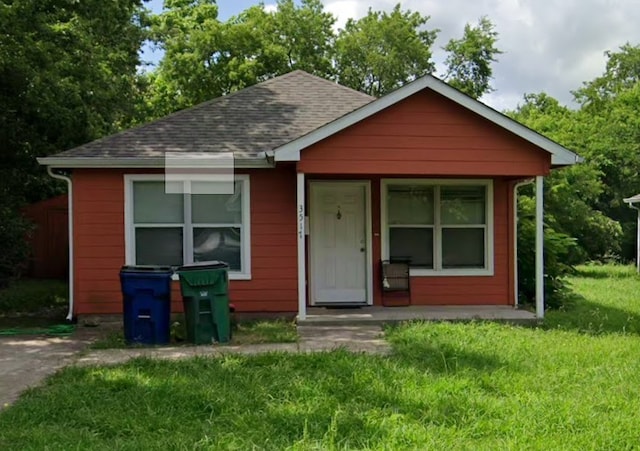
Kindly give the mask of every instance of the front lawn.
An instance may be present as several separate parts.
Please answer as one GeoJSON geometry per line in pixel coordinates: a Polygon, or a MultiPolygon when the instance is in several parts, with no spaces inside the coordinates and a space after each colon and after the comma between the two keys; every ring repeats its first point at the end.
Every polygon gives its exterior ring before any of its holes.
{"type": "Polygon", "coordinates": [[[573,281],[576,292],[583,297],[572,311],[550,313],[544,327],[532,328],[486,323],[456,324],[411,324],[387,330],[387,336],[395,351],[391,356],[372,356],[341,351],[317,354],[271,354],[253,357],[234,356],[218,359],[201,358],[179,362],[137,360],[116,367],[68,368],[50,379],[45,386],[29,391],[18,403],[0,415],[0,449],[348,449],[631,449],[640,443],[640,279],[629,269],[585,267],[573,281]]]}

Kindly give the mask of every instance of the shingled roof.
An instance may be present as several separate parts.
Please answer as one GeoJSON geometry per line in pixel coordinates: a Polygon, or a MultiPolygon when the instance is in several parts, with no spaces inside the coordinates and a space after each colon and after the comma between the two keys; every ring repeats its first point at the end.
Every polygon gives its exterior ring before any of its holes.
{"type": "Polygon", "coordinates": [[[158,159],[164,157],[165,152],[205,152],[210,153],[233,152],[236,159],[264,158],[265,153],[303,136],[375,100],[375,98],[296,69],[292,72],[178,112],[152,122],[83,145],[40,160],[44,164],[54,164],[64,159],[95,160],[116,159],[158,159]]]}

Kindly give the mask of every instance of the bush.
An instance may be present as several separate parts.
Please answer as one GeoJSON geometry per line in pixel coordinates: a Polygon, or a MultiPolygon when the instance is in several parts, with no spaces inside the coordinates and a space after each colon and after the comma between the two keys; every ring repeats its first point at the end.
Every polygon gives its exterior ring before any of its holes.
{"type": "MultiPolygon", "coordinates": [[[[545,268],[544,281],[545,307],[557,309],[566,306],[571,300],[571,292],[567,284],[566,277],[575,272],[574,267],[569,263],[576,260],[575,254],[578,250],[575,239],[567,235],[556,231],[545,222],[544,239],[544,262],[545,268]]],[[[518,267],[519,301],[526,304],[535,302],[535,200],[526,196],[519,196],[518,249],[518,267]]]]}
{"type": "Polygon", "coordinates": [[[57,280],[44,280],[26,279],[13,281],[9,286],[0,291],[0,313],[45,313],[54,310],[62,310],[66,307],[68,300],[68,286],[66,282],[57,280]]]}
{"type": "Polygon", "coordinates": [[[17,279],[26,268],[30,252],[30,248],[28,240],[33,225],[23,217],[17,209],[12,208],[5,206],[0,206],[0,243],[2,243],[2,252],[0,252],[0,289],[8,286],[11,281],[17,279]]]}

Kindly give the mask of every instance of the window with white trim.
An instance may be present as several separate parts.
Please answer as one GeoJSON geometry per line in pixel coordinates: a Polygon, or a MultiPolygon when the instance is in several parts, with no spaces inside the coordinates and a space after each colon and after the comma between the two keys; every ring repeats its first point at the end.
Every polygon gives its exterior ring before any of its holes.
{"type": "Polygon", "coordinates": [[[386,252],[385,258],[409,262],[414,274],[487,274],[492,271],[491,239],[492,235],[492,181],[467,181],[399,180],[385,180],[383,184],[383,198],[385,202],[383,223],[386,223],[384,248],[386,252]]]}
{"type": "Polygon", "coordinates": [[[127,189],[127,263],[138,265],[161,265],[178,266],[195,262],[224,261],[230,265],[230,278],[250,278],[249,187],[249,176],[235,176],[232,193],[214,194],[222,191],[215,186],[220,181],[203,181],[165,182],[163,175],[126,175],[127,189]]]}

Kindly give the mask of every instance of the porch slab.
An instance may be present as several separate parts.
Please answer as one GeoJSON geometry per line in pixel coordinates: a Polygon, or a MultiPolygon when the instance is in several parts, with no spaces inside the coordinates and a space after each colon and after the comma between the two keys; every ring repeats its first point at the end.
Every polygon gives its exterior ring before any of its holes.
{"type": "Polygon", "coordinates": [[[384,324],[411,321],[471,321],[475,320],[504,322],[524,324],[531,324],[539,321],[534,313],[529,311],[517,309],[510,306],[495,305],[497,306],[418,306],[392,307],[372,306],[357,308],[335,308],[311,307],[307,309],[306,320],[297,319],[298,325],[320,325],[324,326],[333,325],[384,324]]]}

